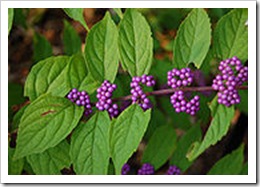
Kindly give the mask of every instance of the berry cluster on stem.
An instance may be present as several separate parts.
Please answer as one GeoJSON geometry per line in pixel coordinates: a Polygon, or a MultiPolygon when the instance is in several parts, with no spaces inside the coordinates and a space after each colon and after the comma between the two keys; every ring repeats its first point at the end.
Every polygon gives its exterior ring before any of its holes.
{"type": "MultiPolygon", "coordinates": [[[[173,107],[177,113],[184,112],[191,115],[195,115],[196,113],[199,109],[199,102],[200,98],[197,95],[189,101],[188,100],[185,96],[183,90],[178,90],[180,91],[176,91],[170,98],[170,101],[173,107]]],[[[167,81],[168,86],[169,86],[174,89],[183,87],[188,86],[193,82],[193,75],[190,69],[191,68],[183,68],[179,70],[175,68],[170,71],[168,71],[168,77],[167,75],[168,83],[167,81]]]]}
{"type": "Polygon", "coordinates": [[[119,113],[118,109],[118,105],[112,103],[112,95],[114,91],[117,87],[116,84],[112,84],[107,80],[105,80],[102,84],[97,90],[97,94],[96,97],[98,98],[98,102],[96,104],[97,109],[101,111],[107,110],[111,118],[112,117],[116,117],[119,113]]]}
{"type": "Polygon", "coordinates": [[[67,97],[69,100],[75,103],[79,106],[84,106],[85,110],[84,109],[84,114],[87,116],[92,113],[92,109],[89,96],[87,92],[85,91],[81,91],[81,92],[79,91],[75,88],[74,88],[68,93],[67,97]]]}
{"type": "Polygon", "coordinates": [[[213,81],[212,88],[217,91],[219,92],[217,93],[218,99],[218,103],[226,106],[229,107],[232,105],[240,103],[241,100],[237,89],[236,88],[246,82],[248,78],[248,67],[244,66],[243,65],[240,60],[236,57],[232,57],[225,60],[221,61],[218,68],[220,72],[221,73],[217,75],[213,81]]]}

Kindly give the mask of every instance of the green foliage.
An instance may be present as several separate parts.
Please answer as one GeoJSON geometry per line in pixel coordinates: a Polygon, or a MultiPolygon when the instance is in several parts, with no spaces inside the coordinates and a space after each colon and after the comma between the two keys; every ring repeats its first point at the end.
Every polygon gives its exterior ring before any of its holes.
{"type": "Polygon", "coordinates": [[[248,162],[246,162],[243,166],[241,170],[240,175],[248,175],[248,162]]]}
{"type": "Polygon", "coordinates": [[[22,172],[24,164],[24,158],[18,159],[19,160],[14,160],[13,157],[15,150],[14,148],[8,147],[8,175],[20,175],[22,172]]]}
{"type": "Polygon", "coordinates": [[[123,18],[123,14],[121,8],[113,8],[113,9],[116,13],[121,19],[123,18]]]}
{"type": "Polygon", "coordinates": [[[35,65],[34,65],[29,74],[25,83],[25,87],[24,94],[26,96],[28,96],[31,101],[35,100],[36,98],[45,93],[50,93],[53,95],[60,96],[62,97],[66,95],[70,89],[69,85],[63,80],[66,80],[67,76],[66,71],[67,65],[69,62],[70,58],[66,56],[59,56],[55,57],[50,57],[39,62],[35,65]]]}
{"type": "Polygon", "coordinates": [[[73,55],[73,54],[81,52],[81,39],[76,31],[73,27],[68,21],[64,20],[64,26],[63,37],[64,53],[67,55],[73,55]]]}
{"type": "Polygon", "coordinates": [[[116,76],[119,62],[117,41],[118,35],[116,26],[108,13],[107,13],[103,19],[103,20],[96,24],[90,31],[88,35],[86,40],[85,55],[86,60],[88,64],[89,70],[93,77],[95,79],[101,82],[106,79],[113,83],[116,76]]]}
{"type": "Polygon", "coordinates": [[[229,154],[222,158],[217,162],[214,165],[207,174],[210,175],[239,175],[243,167],[243,162],[244,158],[243,153],[244,147],[243,143],[238,149],[229,154]]]}
{"type": "Polygon", "coordinates": [[[198,9],[196,8],[191,11],[184,21],[180,26],[178,30],[173,51],[174,55],[174,65],[179,68],[186,67],[189,63],[193,62],[196,67],[199,69],[209,49],[211,36],[211,27],[209,19],[207,13],[202,9],[198,9]]]}
{"type": "Polygon", "coordinates": [[[147,128],[150,118],[151,110],[144,112],[137,104],[133,104],[121,113],[117,119],[112,121],[110,128],[110,149],[111,155],[115,168],[116,174],[120,174],[123,164],[127,162],[127,161],[136,150],[147,128]]]}
{"type": "Polygon", "coordinates": [[[52,47],[48,40],[43,36],[36,32],[34,33],[33,42],[33,59],[34,63],[35,63],[42,60],[46,59],[48,57],[52,56],[52,47]]]}
{"type": "Polygon", "coordinates": [[[215,29],[214,33],[213,44],[215,51],[217,57],[221,59],[226,59],[235,56],[236,56],[243,61],[242,62],[248,59],[248,25],[247,27],[246,22],[248,19],[248,10],[239,8],[238,9],[234,9],[220,19],[215,29]]]}
{"type": "Polygon", "coordinates": [[[61,174],[60,171],[62,169],[70,166],[71,162],[69,155],[69,147],[70,147],[66,140],[65,140],[61,142],[61,143],[54,147],[50,148],[43,152],[42,153],[34,154],[27,156],[27,160],[31,166],[36,175],[57,175],[61,174]]]}
{"type": "Polygon", "coordinates": [[[162,126],[157,128],[156,130],[150,139],[145,149],[143,154],[142,163],[149,163],[154,166],[155,171],[156,170],[162,166],[168,159],[173,152],[173,151],[176,147],[176,134],[174,128],[170,125],[164,125],[162,126]]]}
{"type": "Polygon", "coordinates": [[[202,133],[199,125],[195,125],[195,126],[189,129],[180,139],[177,143],[177,146],[170,161],[170,164],[173,165],[177,166],[183,172],[184,172],[192,165],[193,161],[189,161],[186,157],[186,153],[187,153],[192,143],[196,141],[200,141],[202,136],[202,133]]]}
{"type": "Polygon", "coordinates": [[[89,29],[85,21],[83,14],[84,9],[82,8],[63,8],[63,9],[68,16],[73,19],[80,22],[85,28],[88,32],[89,30],[89,29]]]}
{"type": "Polygon", "coordinates": [[[109,130],[110,120],[107,112],[98,112],[89,119],[87,123],[81,123],[75,130],[72,136],[71,143],[70,153],[75,171],[77,174],[81,174],[90,175],[90,174],[97,175],[107,174],[110,155],[109,148],[109,130]]]}
{"type": "Polygon", "coordinates": [[[14,9],[12,8],[8,8],[8,36],[12,27],[14,14],[14,9]]]}
{"type": "Polygon", "coordinates": [[[246,90],[240,90],[239,93],[241,100],[241,101],[238,105],[237,103],[237,108],[242,112],[246,114],[248,114],[248,91],[246,90]]]}
{"type": "Polygon", "coordinates": [[[149,26],[145,19],[139,12],[134,9],[127,9],[121,22],[119,26],[119,51],[122,65],[124,69],[128,71],[131,76],[140,76],[144,74],[148,74],[150,70],[152,62],[153,50],[152,52],[153,46],[153,41],[151,35],[151,31],[149,26]]]}
{"type": "Polygon", "coordinates": [[[35,153],[40,153],[48,149],[57,145],[75,128],[81,117],[83,112],[83,108],[77,106],[70,101],[64,98],[53,96],[47,95],[43,95],[30,104],[25,110],[19,125],[18,134],[16,143],[17,143],[16,151],[14,157],[17,159],[35,153]]]}
{"type": "Polygon", "coordinates": [[[14,8],[14,11],[13,24],[16,25],[22,26],[23,28],[27,29],[26,14],[25,16],[24,9],[22,8],[14,8]]]}
{"type": "Polygon", "coordinates": [[[191,149],[187,155],[187,158],[191,161],[195,159],[209,147],[212,145],[216,144],[218,141],[222,139],[222,137],[226,135],[228,131],[230,124],[232,117],[233,119],[234,113],[234,105],[229,108],[223,105],[219,105],[217,102],[217,97],[215,97],[213,101],[211,103],[209,107],[210,107],[212,118],[213,118],[204,138],[201,142],[196,142],[193,144],[191,149]]]}
{"type": "Polygon", "coordinates": [[[17,129],[19,126],[20,122],[25,110],[26,109],[28,105],[23,106],[17,113],[16,112],[13,118],[13,122],[10,129],[8,130],[11,132],[17,130],[17,129]]]}

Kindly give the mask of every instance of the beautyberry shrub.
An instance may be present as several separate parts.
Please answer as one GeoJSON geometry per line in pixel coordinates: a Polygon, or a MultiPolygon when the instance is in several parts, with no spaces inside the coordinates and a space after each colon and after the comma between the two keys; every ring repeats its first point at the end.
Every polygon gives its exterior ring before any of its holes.
{"type": "Polygon", "coordinates": [[[171,165],[167,171],[167,173],[165,174],[170,175],[180,175],[181,171],[177,166],[171,165]]]}
{"type": "Polygon", "coordinates": [[[138,171],[138,175],[150,175],[154,174],[154,168],[151,164],[147,163],[143,164],[142,166],[138,171]]]}

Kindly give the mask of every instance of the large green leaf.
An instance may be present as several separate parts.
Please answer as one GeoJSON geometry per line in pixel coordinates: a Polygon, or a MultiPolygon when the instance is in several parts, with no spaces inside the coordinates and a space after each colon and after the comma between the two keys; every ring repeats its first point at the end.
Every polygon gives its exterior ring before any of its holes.
{"type": "Polygon", "coordinates": [[[248,162],[246,162],[243,166],[241,170],[240,175],[248,175],[248,162]]]}
{"type": "Polygon", "coordinates": [[[225,106],[221,104],[218,104],[217,99],[217,95],[211,103],[210,106],[212,118],[213,118],[204,138],[201,142],[195,142],[187,155],[187,158],[191,161],[195,159],[209,147],[215,144],[220,140],[227,134],[230,124],[231,121],[234,115],[234,106],[228,107],[225,106]]]}
{"type": "Polygon", "coordinates": [[[118,37],[117,27],[116,26],[111,18],[108,12],[103,19],[103,20],[96,24],[90,31],[86,39],[85,56],[88,64],[89,70],[93,77],[97,80],[101,82],[106,79],[113,82],[117,73],[119,60],[118,53],[117,39],[118,37]]]}
{"type": "Polygon", "coordinates": [[[37,61],[43,60],[48,57],[52,56],[52,47],[48,40],[43,36],[35,32],[33,39],[33,61],[35,62],[39,62],[37,61]]]}
{"type": "Polygon", "coordinates": [[[8,36],[9,34],[9,33],[12,27],[14,14],[14,9],[12,8],[8,8],[8,36]]]}
{"type": "Polygon", "coordinates": [[[27,156],[27,160],[31,166],[36,175],[57,175],[61,174],[60,170],[66,167],[70,167],[71,161],[69,154],[69,145],[66,140],[65,140],[61,142],[61,143],[54,147],[48,149],[42,153],[34,154],[27,156]]]}
{"type": "Polygon", "coordinates": [[[84,174],[103,175],[107,174],[110,155],[109,150],[109,131],[110,119],[107,112],[98,112],[88,120],[87,123],[81,123],[76,129],[72,136],[71,143],[70,154],[72,159],[74,171],[78,174],[84,174]]]}
{"type": "Polygon", "coordinates": [[[176,67],[181,68],[188,66],[189,63],[193,62],[198,69],[201,65],[209,49],[211,37],[211,27],[209,18],[205,10],[198,8],[194,8],[188,15],[179,28],[177,34],[175,41],[174,49],[173,54],[174,52],[174,63],[176,67]]]}
{"type": "Polygon", "coordinates": [[[66,56],[59,56],[55,57],[51,57],[41,61],[34,65],[29,74],[25,83],[25,86],[24,95],[29,97],[31,101],[34,100],[41,95],[45,93],[50,93],[53,95],[60,96],[62,97],[66,95],[70,89],[69,84],[64,80],[67,80],[66,68],[70,60],[70,58],[66,56]]]}
{"type": "Polygon", "coordinates": [[[243,61],[247,60],[248,56],[248,25],[247,27],[246,22],[248,19],[248,9],[247,9],[237,8],[239,9],[234,9],[220,19],[216,27],[214,32],[213,45],[216,54],[218,58],[223,59],[232,58],[230,57],[236,56],[242,60],[243,61]]]}
{"type": "Polygon", "coordinates": [[[189,168],[189,167],[193,162],[188,160],[186,157],[186,154],[189,149],[189,148],[194,141],[200,141],[202,136],[202,133],[199,125],[196,125],[188,130],[181,138],[179,141],[178,141],[176,150],[175,150],[171,159],[170,162],[171,165],[174,165],[181,169],[182,172],[186,172],[184,171],[189,168]]]}
{"type": "Polygon", "coordinates": [[[170,125],[164,125],[160,127],[156,129],[156,130],[150,139],[145,149],[143,154],[142,163],[149,163],[154,166],[155,171],[156,170],[162,166],[169,158],[173,152],[173,151],[176,147],[176,139],[177,137],[174,128],[170,125]]]}
{"type": "Polygon", "coordinates": [[[8,175],[21,175],[23,169],[24,163],[24,158],[19,159],[17,160],[13,160],[13,157],[15,150],[14,148],[8,147],[8,175]]]}
{"type": "Polygon", "coordinates": [[[84,16],[83,14],[84,10],[83,8],[63,8],[63,9],[68,16],[73,19],[80,22],[85,28],[88,32],[89,30],[89,29],[85,21],[84,16]]]}
{"type": "Polygon", "coordinates": [[[83,113],[83,108],[76,105],[67,99],[59,97],[47,95],[43,95],[33,102],[26,108],[19,125],[18,134],[16,143],[17,143],[16,151],[14,157],[19,158],[35,153],[40,153],[50,148],[55,146],[63,140],[75,127],[78,123],[83,113]]]}
{"type": "Polygon", "coordinates": [[[149,25],[145,19],[137,10],[133,9],[127,9],[121,22],[119,28],[119,49],[121,61],[123,68],[129,72],[131,76],[140,76],[144,74],[148,74],[150,70],[152,62],[153,51],[153,41],[151,35],[151,31],[149,25]]]}
{"type": "Polygon", "coordinates": [[[81,52],[81,39],[76,31],[73,27],[68,21],[64,20],[64,26],[63,37],[64,53],[67,55],[72,55],[76,53],[81,52]]]}
{"type": "Polygon", "coordinates": [[[112,121],[110,129],[110,146],[112,159],[116,170],[116,174],[120,174],[123,164],[126,163],[133,153],[137,148],[147,128],[150,118],[151,109],[145,112],[141,109],[139,105],[133,104],[126,109],[116,120],[112,121]]]}
{"type": "Polygon", "coordinates": [[[241,146],[236,150],[222,158],[217,162],[216,162],[207,174],[210,175],[239,175],[243,167],[243,162],[244,158],[243,154],[244,146],[242,143],[242,146],[241,146]]]}

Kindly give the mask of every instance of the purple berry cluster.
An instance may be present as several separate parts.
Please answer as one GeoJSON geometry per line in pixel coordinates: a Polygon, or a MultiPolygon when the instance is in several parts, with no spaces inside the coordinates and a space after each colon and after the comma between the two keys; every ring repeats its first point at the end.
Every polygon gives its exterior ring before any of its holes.
{"type": "Polygon", "coordinates": [[[118,105],[112,103],[112,95],[113,91],[117,88],[116,84],[113,84],[111,83],[107,80],[105,80],[102,84],[97,90],[97,94],[96,97],[98,98],[98,102],[96,104],[97,109],[101,111],[107,110],[111,118],[112,117],[116,117],[119,113],[118,109],[118,105]]]}
{"type": "Polygon", "coordinates": [[[151,164],[147,163],[143,164],[142,166],[138,171],[138,175],[150,175],[154,174],[154,168],[151,164]]]}
{"type": "MultiPolygon", "coordinates": [[[[170,98],[171,103],[177,113],[184,112],[191,115],[195,115],[199,108],[200,103],[199,102],[200,98],[196,94],[189,102],[185,97],[184,92],[180,90],[179,90],[175,92],[174,93],[170,98]]],[[[191,68],[184,68],[180,70],[179,70],[175,68],[170,71],[168,71],[168,73],[167,80],[168,80],[167,84],[172,88],[178,88],[186,86],[189,86],[193,81],[193,75],[190,69],[191,68]]]]}
{"type": "Polygon", "coordinates": [[[143,91],[141,85],[140,87],[140,83],[144,84],[149,87],[151,87],[155,85],[155,81],[153,77],[153,76],[149,75],[151,76],[145,75],[141,75],[143,76],[136,76],[132,78],[132,81],[130,85],[131,86],[132,102],[134,103],[138,103],[139,105],[144,111],[152,107],[152,104],[143,91]]]}
{"type": "Polygon", "coordinates": [[[180,175],[181,171],[177,166],[171,165],[167,171],[167,173],[165,174],[170,175],[180,175]]]}
{"type": "Polygon", "coordinates": [[[127,174],[130,170],[130,165],[126,163],[127,164],[124,164],[121,171],[121,175],[127,175],[127,174]]]}
{"type": "Polygon", "coordinates": [[[213,89],[218,91],[218,103],[226,106],[229,107],[232,105],[240,103],[240,97],[238,91],[236,88],[237,86],[241,86],[243,83],[247,81],[248,77],[248,67],[242,65],[241,61],[236,57],[232,57],[232,58],[227,59],[220,62],[220,64],[218,68],[219,69],[221,73],[214,78],[212,86],[213,89]]]}
{"type": "Polygon", "coordinates": [[[75,88],[73,88],[69,93],[67,96],[67,98],[71,101],[75,103],[79,106],[84,106],[85,109],[84,114],[87,116],[92,113],[92,109],[89,96],[86,91],[81,91],[81,92],[79,91],[75,88]]]}

